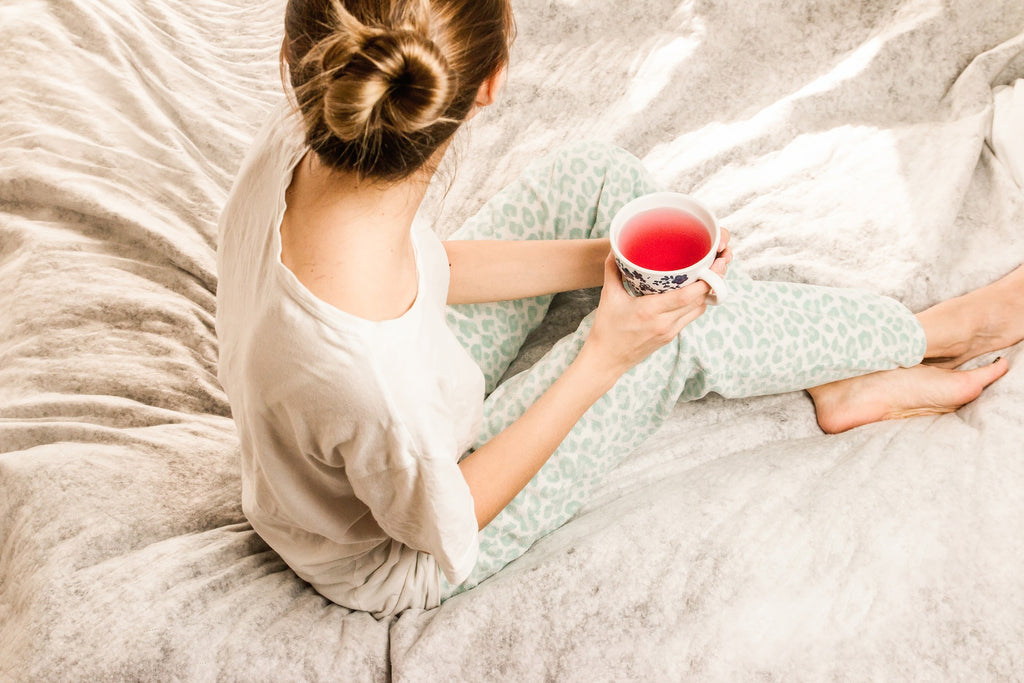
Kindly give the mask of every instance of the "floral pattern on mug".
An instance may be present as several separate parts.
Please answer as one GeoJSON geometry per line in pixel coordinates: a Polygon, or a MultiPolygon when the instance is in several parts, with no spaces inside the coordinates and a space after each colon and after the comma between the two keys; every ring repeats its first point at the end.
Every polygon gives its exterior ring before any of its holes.
{"type": "Polygon", "coordinates": [[[619,269],[623,276],[623,283],[627,291],[636,296],[665,292],[685,285],[689,279],[686,274],[667,274],[651,280],[649,276],[630,268],[621,259],[616,259],[619,269]]]}

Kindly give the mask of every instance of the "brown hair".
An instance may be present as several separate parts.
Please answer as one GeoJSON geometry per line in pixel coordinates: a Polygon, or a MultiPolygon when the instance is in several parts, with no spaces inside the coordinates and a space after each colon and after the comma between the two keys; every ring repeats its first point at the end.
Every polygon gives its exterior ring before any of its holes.
{"type": "Polygon", "coordinates": [[[509,0],[288,0],[281,68],[287,65],[294,94],[305,123],[307,143],[328,167],[387,182],[405,178],[421,168],[468,116],[480,85],[507,63],[514,27],[509,0]]]}

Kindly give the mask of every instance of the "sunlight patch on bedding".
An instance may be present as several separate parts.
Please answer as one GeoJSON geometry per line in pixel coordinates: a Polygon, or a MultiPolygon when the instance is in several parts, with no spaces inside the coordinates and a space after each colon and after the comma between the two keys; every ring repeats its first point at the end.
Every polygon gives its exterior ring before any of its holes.
{"type": "Polygon", "coordinates": [[[793,99],[797,99],[822,92],[827,92],[843,81],[851,81],[866,70],[868,66],[876,56],[886,40],[881,37],[876,36],[852,52],[829,72],[808,84],[791,96],[793,99]]]}
{"type": "Polygon", "coordinates": [[[925,23],[937,18],[942,10],[933,0],[921,0],[917,5],[932,5],[929,11],[920,10],[908,15],[906,19],[896,22],[886,30],[870,39],[848,55],[829,72],[809,83],[791,96],[795,99],[829,91],[844,82],[849,82],[866,72],[883,47],[891,43],[900,35],[910,33],[925,23]]]}
{"type": "Polygon", "coordinates": [[[47,10],[47,5],[43,2],[37,1],[30,3],[24,3],[20,6],[16,5],[0,5],[0,26],[11,27],[17,19],[27,22],[37,23],[39,19],[47,10]]]}
{"type": "Polygon", "coordinates": [[[860,82],[884,47],[898,36],[912,31],[935,17],[939,11],[931,0],[922,0],[921,4],[933,6],[927,12],[896,22],[887,30],[875,36],[847,55],[828,71],[763,109],[748,119],[729,122],[712,122],[700,129],[685,133],[672,141],[655,146],[645,159],[652,168],[668,177],[676,176],[686,168],[692,168],[717,158],[733,154],[737,148],[750,145],[768,131],[778,131],[792,116],[795,104],[805,99],[839,90],[847,83],[860,82]]]}
{"type": "Polygon", "coordinates": [[[819,283],[870,286],[880,291],[895,291],[908,279],[917,261],[933,257],[927,251],[938,246],[920,239],[920,233],[907,227],[929,225],[929,213],[910,189],[928,181],[919,170],[908,169],[904,152],[911,133],[858,125],[846,125],[819,132],[799,135],[781,149],[718,170],[688,189],[710,205],[724,225],[736,234],[737,256],[748,266],[748,272],[807,278],[819,283]]]}
{"type": "Polygon", "coordinates": [[[652,170],[665,177],[675,177],[688,168],[698,166],[717,157],[728,155],[768,131],[775,130],[785,123],[792,109],[792,103],[787,99],[783,99],[762,110],[749,119],[726,123],[712,122],[699,129],[680,135],[674,140],[656,145],[644,159],[652,170]]]}
{"type": "Polygon", "coordinates": [[[752,206],[763,212],[770,204],[772,210],[764,213],[768,219],[771,213],[789,213],[787,207],[807,221],[831,221],[844,214],[852,224],[900,225],[913,218],[913,209],[906,191],[899,191],[905,181],[906,169],[902,168],[898,137],[892,131],[859,125],[845,125],[821,132],[799,135],[783,148],[738,165],[728,166],[706,178],[700,185],[700,195],[717,205],[733,205],[735,212],[752,206]],[[877,200],[882,196],[886,197],[885,204],[877,200]]]}
{"type": "Polygon", "coordinates": [[[652,102],[667,86],[676,67],[686,61],[701,43],[704,31],[700,30],[694,35],[678,37],[666,44],[655,49],[645,57],[636,72],[626,96],[627,109],[630,114],[634,114],[642,110],[652,102]]]}
{"type": "Polygon", "coordinates": [[[702,128],[685,134],[668,143],[664,143],[655,147],[647,158],[649,164],[667,175],[673,175],[680,170],[679,165],[694,166],[735,150],[754,141],[766,131],[777,131],[791,117],[795,102],[803,98],[830,90],[844,80],[852,80],[865,69],[881,45],[880,41],[872,40],[828,72],[797,91],[777,101],[748,119],[726,123],[712,122],[702,128]]]}

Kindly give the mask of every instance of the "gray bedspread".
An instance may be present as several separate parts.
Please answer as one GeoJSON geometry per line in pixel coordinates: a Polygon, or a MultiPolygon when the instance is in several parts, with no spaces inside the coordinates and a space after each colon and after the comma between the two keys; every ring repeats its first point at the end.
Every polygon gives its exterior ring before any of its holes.
{"type": "MultiPolygon", "coordinates": [[[[1011,371],[978,400],[954,414],[870,425],[835,437],[820,433],[806,394],[680,404],[668,425],[624,463],[577,517],[493,579],[437,608],[382,621],[328,603],[292,574],[247,525],[239,507],[238,440],[215,371],[216,219],[235,171],[262,117],[281,97],[277,66],[283,3],[232,0],[5,0],[0,6],[0,680],[477,681],[730,680],[1024,680],[1024,356],[1010,348],[1011,371]]],[[[994,280],[1024,260],[1024,193],[997,138],[1022,139],[1024,85],[1024,7],[1019,0],[516,0],[519,33],[506,92],[461,138],[425,211],[447,235],[530,160],[561,142],[583,137],[614,141],[642,157],[665,186],[695,194],[712,206],[733,235],[737,260],[753,277],[871,288],[918,309],[994,280]],[[995,99],[994,89],[1022,95],[995,99]]],[[[514,369],[534,360],[593,300],[593,292],[565,296],[514,369]]]]}

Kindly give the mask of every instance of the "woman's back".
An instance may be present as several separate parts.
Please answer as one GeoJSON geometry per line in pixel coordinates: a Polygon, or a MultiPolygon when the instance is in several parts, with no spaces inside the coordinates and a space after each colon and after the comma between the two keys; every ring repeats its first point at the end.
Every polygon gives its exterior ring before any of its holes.
{"type": "Polygon", "coordinates": [[[333,601],[380,614],[410,606],[428,606],[438,601],[438,565],[455,578],[465,574],[475,558],[477,526],[471,498],[456,461],[478,432],[484,383],[479,370],[451,334],[443,317],[448,265],[442,245],[429,230],[417,229],[412,244],[415,300],[398,317],[376,322],[345,312],[316,297],[281,261],[280,221],[285,212],[285,189],[304,150],[301,136],[292,135],[295,119],[282,110],[264,130],[242,168],[221,219],[217,328],[221,351],[219,377],[228,394],[241,438],[244,510],[253,527],[300,575],[333,601]]]}

